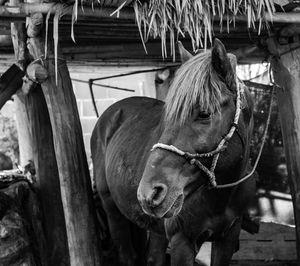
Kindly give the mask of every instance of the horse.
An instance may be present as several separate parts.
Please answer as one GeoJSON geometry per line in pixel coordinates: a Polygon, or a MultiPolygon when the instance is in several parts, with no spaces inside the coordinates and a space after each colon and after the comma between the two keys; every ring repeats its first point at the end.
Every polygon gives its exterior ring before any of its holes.
{"type": "Polygon", "coordinates": [[[235,68],[234,56],[227,53],[222,42],[215,38],[213,46],[210,50],[192,56],[183,46],[179,46],[182,64],[176,72],[165,102],[145,97],[133,97],[122,100],[109,107],[97,121],[91,137],[91,151],[94,168],[94,176],[96,187],[106,214],[111,237],[117,250],[120,265],[166,265],[165,253],[169,244],[170,249],[171,265],[192,266],[195,260],[196,251],[195,247],[200,248],[205,241],[213,241],[211,266],[227,266],[239,243],[239,235],[248,205],[255,196],[255,181],[251,178],[238,182],[250,170],[248,165],[250,141],[253,124],[253,101],[248,90],[237,78],[235,68]],[[147,241],[147,230],[151,232],[147,241]]]}

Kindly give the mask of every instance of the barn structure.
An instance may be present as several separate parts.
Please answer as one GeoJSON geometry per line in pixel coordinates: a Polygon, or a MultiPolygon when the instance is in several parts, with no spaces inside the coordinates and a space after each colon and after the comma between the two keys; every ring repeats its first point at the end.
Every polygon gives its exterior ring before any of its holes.
{"type": "MultiPolygon", "coordinates": [[[[300,51],[300,26],[299,1],[250,0],[210,1],[116,0],[80,1],[0,0],[0,69],[2,73],[0,85],[0,108],[15,94],[14,98],[18,105],[19,129],[23,138],[20,142],[21,156],[23,163],[33,159],[37,180],[34,186],[39,199],[40,207],[36,206],[34,198],[26,196],[26,187],[21,194],[31,203],[25,209],[31,214],[33,235],[31,241],[37,243],[34,247],[24,245],[23,255],[28,255],[27,265],[101,265],[101,248],[99,242],[99,235],[91,189],[89,172],[76,100],[73,91],[68,67],[78,69],[86,67],[109,66],[164,68],[178,65],[178,53],[175,43],[180,39],[190,51],[209,47],[213,37],[218,37],[225,45],[228,51],[236,55],[239,64],[270,62],[276,91],[293,203],[296,227],[293,240],[297,241],[297,265],[300,265],[300,160],[300,51]]],[[[5,193],[1,192],[0,219],[4,217],[11,204],[5,193]]],[[[291,242],[291,236],[283,231],[286,243],[281,238],[277,239],[282,245],[291,242]]],[[[19,242],[13,247],[17,250],[23,244],[19,242]]],[[[5,238],[5,233],[0,230],[0,238],[5,238]]],[[[8,258],[3,265],[11,265],[8,258]]],[[[96,80],[89,80],[90,85],[96,80]]],[[[261,240],[260,245],[267,244],[261,240]]]]}

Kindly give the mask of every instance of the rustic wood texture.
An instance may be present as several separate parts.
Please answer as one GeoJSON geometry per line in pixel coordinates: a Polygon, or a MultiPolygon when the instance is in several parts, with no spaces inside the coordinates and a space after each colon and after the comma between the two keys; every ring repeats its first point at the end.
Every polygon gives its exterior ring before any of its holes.
{"type": "Polygon", "coordinates": [[[297,259],[296,240],[295,231],[295,227],[288,226],[272,223],[260,223],[260,229],[258,234],[250,234],[244,231],[241,231],[240,240],[240,248],[238,252],[234,254],[233,259],[235,261],[243,260],[262,261],[290,261],[295,262],[297,259]]]}
{"type": "MultiPolygon", "coordinates": [[[[57,84],[56,81],[54,59],[48,59],[43,62],[49,74],[48,79],[42,84],[42,88],[48,108],[52,127],[55,153],[57,161],[60,183],[61,195],[65,219],[68,242],[70,261],[70,265],[74,266],[81,265],[100,265],[100,250],[98,236],[95,223],[95,211],[93,207],[91,186],[86,156],[83,141],[82,131],[77,108],[76,100],[73,91],[70,76],[65,61],[60,59],[58,63],[57,80],[57,84]]],[[[44,53],[44,39],[39,38],[30,38],[30,50],[35,59],[43,57],[44,53]]]]}
{"type": "Polygon", "coordinates": [[[54,138],[54,144],[59,172],[63,205],[66,222],[71,265],[100,265],[99,252],[100,252],[95,224],[95,218],[92,200],[92,193],[87,162],[83,141],[82,131],[78,114],[76,100],[74,95],[68,70],[65,61],[60,61],[58,67],[58,78],[57,87],[55,84],[55,73],[54,60],[49,60],[45,62],[49,73],[49,78],[42,86],[50,114],[54,138]]]}
{"type": "Polygon", "coordinates": [[[42,83],[46,80],[48,76],[48,72],[47,71],[40,63],[36,62],[37,63],[29,64],[26,70],[27,75],[29,78],[31,80],[38,83],[42,83]]]}
{"type": "Polygon", "coordinates": [[[12,97],[16,92],[22,85],[23,81],[22,78],[24,75],[24,73],[17,65],[13,64],[7,71],[1,75],[0,80],[0,110],[6,102],[12,98],[12,97]]]}
{"type": "Polygon", "coordinates": [[[14,101],[16,118],[17,132],[18,130],[19,152],[20,156],[19,160],[19,164],[23,166],[33,159],[32,143],[31,136],[28,119],[26,112],[26,108],[24,102],[24,97],[23,93],[19,92],[13,97],[14,101]]]}
{"type": "Polygon", "coordinates": [[[45,265],[53,266],[54,265],[58,266],[69,265],[69,257],[67,240],[63,209],[61,198],[59,178],[53,142],[53,135],[47,106],[40,85],[25,96],[25,105],[30,124],[33,147],[34,160],[37,176],[37,183],[36,185],[41,206],[41,208],[44,224],[44,228],[47,247],[47,260],[45,265]]]}
{"type": "MultiPolygon", "coordinates": [[[[33,158],[31,140],[31,136],[29,130],[29,125],[24,104],[24,100],[22,94],[17,94],[14,96],[14,100],[16,108],[16,120],[18,131],[18,138],[20,145],[19,144],[20,154],[20,159],[19,163],[22,165],[26,165],[33,158]]],[[[26,45],[26,31],[24,22],[19,22],[17,23],[11,23],[11,35],[14,51],[15,56],[15,60],[19,67],[24,70],[26,66],[27,57],[26,50],[27,50],[26,45]]],[[[19,4],[21,0],[10,0],[10,4],[14,5],[15,4],[19,4]]],[[[22,79],[20,85],[18,89],[20,89],[22,85],[22,79]]]]}
{"type": "MultiPolygon", "coordinates": [[[[293,202],[296,228],[298,263],[300,266],[300,159],[300,97],[300,49],[293,49],[290,53],[283,55],[279,58],[278,56],[273,57],[271,61],[271,66],[275,82],[279,86],[276,90],[280,120],[281,126],[288,171],[289,181],[293,202]]],[[[281,48],[287,49],[287,47],[278,47],[275,42],[269,41],[269,49],[274,52],[280,53],[281,48]]],[[[289,49],[294,48],[289,45],[289,49]]],[[[299,43],[294,46],[300,46],[299,43]]]]}
{"type": "MultiPolygon", "coordinates": [[[[41,4],[33,3],[25,3],[12,6],[0,6],[0,16],[8,18],[16,18],[28,16],[31,14],[39,12],[46,14],[50,11],[51,13],[55,13],[56,10],[61,9],[63,4],[57,3],[39,3],[41,4]]],[[[79,15],[83,17],[96,17],[101,18],[110,17],[111,15],[116,9],[115,7],[111,7],[111,0],[108,5],[110,5],[109,7],[105,6],[95,5],[94,8],[85,5],[84,9],[78,9],[79,15]]],[[[270,16],[269,12],[265,14],[265,19],[270,22],[291,23],[299,23],[300,19],[297,13],[293,12],[279,12],[270,16]]],[[[135,16],[133,8],[124,7],[119,13],[120,17],[134,20],[135,16]]],[[[247,16],[239,15],[234,16],[235,21],[248,21],[247,16]]],[[[73,6],[72,4],[65,9],[67,14],[71,14],[73,6]]],[[[214,21],[220,21],[220,18],[218,16],[214,16],[214,21]]],[[[119,5],[123,3],[123,1],[118,3],[119,5]]],[[[229,19],[233,19],[231,16],[229,19]]],[[[116,16],[118,14],[113,14],[116,16]]]]}
{"type": "MultiPolygon", "coordinates": [[[[0,6],[0,17],[2,16],[7,18],[11,17],[12,18],[17,18],[29,16],[35,13],[41,13],[46,14],[50,11],[53,15],[56,11],[60,11],[64,6],[64,14],[72,15],[73,5],[68,6],[58,3],[20,3],[22,4],[17,4],[13,6],[0,6]]],[[[102,8],[98,6],[94,8],[90,7],[85,7],[84,9],[78,8],[78,15],[84,17],[110,18],[112,13],[117,9],[109,7],[105,8],[102,8]]],[[[134,20],[135,16],[134,12],[132,8],[123,8],[118,17],[128,19],[134,20]]]]}
{"type": "MultiPolygon", "coordinates": [[[[57,167],[53,144],[52,134],[50,120],[44,97],[40,88],[26,97],[20,91],[15,98],[17,105],[17,118],[20,144],[22,165],[33,159],[37,170],[38,177],[36,187],[42,210],[38,217],[43,220],[43,224],[38,220],[33,217],[28,216],[27,220],[31,220],[34,241],[36,246],[36,253],[39,253],[40,263],[43,265],[68,265],[69,261],[66,234],[63,210],[61,201],[59,180],[57,167]]],[[[21,23],[12,23],[12,32],[15,54],[17,62],[25,69],[26,68],[29,55],[26,45],[26,32],[25,25],[21,23]]],[[[40,16],[34,15],[36,28],[31,26],[27,29],[31,31],[31,35],[35,34],[40,30],[40,25],[37,21],[40,16]]],[[[36,78],[36,66],[32,64],[28,71],[32,78],[36,78]]],[[[34,207],[29,213],[33,214],[36,210],[34,207]]]]}

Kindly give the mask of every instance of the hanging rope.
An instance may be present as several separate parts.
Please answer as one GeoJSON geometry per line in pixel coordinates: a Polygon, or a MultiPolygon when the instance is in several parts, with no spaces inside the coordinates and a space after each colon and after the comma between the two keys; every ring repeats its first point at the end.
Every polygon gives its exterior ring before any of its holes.
{"type": "Polygon", "coordinates": [[[270,102],[269,106],[268,115],[264,132],[263,136],[262,141],[259,152],[256,159],[255,163],[250,173],[245,176],[241,179],[235,182],[227,184],[221,185],[217,185],[216,189],[217,188],[226,188],[235,186],[245,181],[253,175],[256,169],[260,159],[263,149],[266,139],[271,118],[272,109],[274,97],[275,87],[275,85],[273,85],[270,102]]]}
{"type": "Polygon", "coordinates": [[[96,103],[93,90],[92,85],[93,85],[93,81],[90,79],[88,83],[89,85],[90,92],[93,106],[96,114],[96,117],[99,118],[99,114],[96,103]]]}
{"type": "Polygon", "coordinates": [[[96,81],[108,79],[114,78],[127,76],[132,75],[144,73],[155,72],[161,70],[165,70],[169,68],[173,68],[181,66],[179,65],[170,65],[172,66],[167,66],[162,68],[158,68],[143,70],[134,71],[126,73],[119,74],[108,76],[98,78],[94,79],[92,79],[93,82],[96,81]]]}
{"type": "Polygon", "coordinates": [[[144,73],[155,72],[161,70],[163,70],[174,67],[178,67],[178,65],[172,65],[174,66],[169,66],[161,68],[150,69],[144,70],[134,71],[126,73],[108,76],[98,78],[94,79],[89,79],[88,82],[76,79],[72,79],[75,81],[79,82],[88,83],[91,96],[92,102],[96,115],[97,118],[99,118],[99,114],[95,99],[94,95],[93,86],[93,85],[98,86],[125,91],[134,92],[134,90],[122,88],[117,87],[108,85],[100,84],[94,84],[95,81],[103,80],[108,79],[114,78],[121,77],[138,74],[144,73]]]}

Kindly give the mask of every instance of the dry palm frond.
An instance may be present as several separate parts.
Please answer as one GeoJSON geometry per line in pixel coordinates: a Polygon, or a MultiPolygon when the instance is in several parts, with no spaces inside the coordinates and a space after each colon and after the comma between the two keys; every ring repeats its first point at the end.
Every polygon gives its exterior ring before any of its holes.
{"type": "Polygon", "coordinates": [[[195,50],[202,47],[206,48],[208,41],[212,42],[213,30],[213,20],[219,20],[222,28],[223,22],[226,22],[226,26],[228,33],[231,23],[235,25],[235,16],[243,16],[247,17],[249,27],[255,28],[255,23],[258,22],[258,32],[260,32],[263,25],[267,25],[265,18],[267,12],[271,17],[275,10],[273,0],[183,0],[150,0],[146,1],[136,0],[134,6],[137,24],[144,43],[149,36],[156,38],[161,38],[162,50],[163,57],[167,56],[166,41],[168,36],[170,40],[171,53],[174,57],[175,49],[174,42],[178,39],[179,35],[184,36],[187,34],[191,39],[193,48],[195,50]]]}

